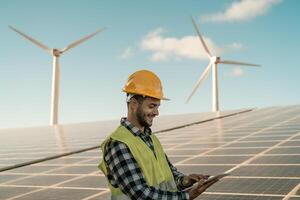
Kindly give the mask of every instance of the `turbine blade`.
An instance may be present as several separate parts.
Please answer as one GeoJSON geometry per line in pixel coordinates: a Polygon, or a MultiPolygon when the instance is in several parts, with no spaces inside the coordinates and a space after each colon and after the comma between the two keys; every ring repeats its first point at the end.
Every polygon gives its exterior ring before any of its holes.
{"type": "Polygon", "coordinates": [[[189,102],[191,98],[194,94],[200,85],[206,78],[210,69],[212,65],[212,63],[210,62],[204,71],[201,75],[194,87],[193,91],[192,92],[188,98],[187,97],[186,103],[188,103],[189,102]]]}
{"type": "Polygon", "coordinates": [[[9,28],[16,32],[33,43],[43,49],[46,50],[51,53],[51,48],[50,48],[47,46],[38,41],[27,35],[23,33],[15,28],[11,26],[9,26],[9,28]]]}
{"type": "Polygon", "coordinates": [[[61,52],[63,53],[67,51],[72,48],[73,48],[83,42],[89,39],[94,36],[100,32],[105,30],[105,28],[101,29],[100,29],[95,32],[84,37],[72,43],[63,49],[62,50],[61,52]]]}
{"type": "Polygon", "coordinates": [[[261,66],[257,64],[244,63],[242,62],[232,61],[224,60],[226,61],[221,61],[218,63],[227,64],[239,65],[250,66],[261,66]]]}
{"type": "Polygon", "coordinates": [[[192,22],[195,29],[204,48],[209,58],[213,57],[212,56],[212,55],[209,50],[206,44],[205,43],[205,42],[200,32],[199,28],[196,23],[193,17],[191,17],[192,22]]]}

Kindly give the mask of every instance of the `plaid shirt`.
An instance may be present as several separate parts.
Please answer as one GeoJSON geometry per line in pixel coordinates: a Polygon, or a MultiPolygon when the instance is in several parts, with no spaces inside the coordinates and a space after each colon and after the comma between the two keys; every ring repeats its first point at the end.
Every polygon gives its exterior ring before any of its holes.
{"type": "MultiPolygon", "coordinates": [[[[148,186],[145,180],[145,178],[138,164],[134,158],[128,147],[123,143],[118,141],[112,140],[107,146],[104,158],[108,166],[109,170],[107,177],[111,185],[115,187],[119,187],[123,193],[127,195],[131,199],[147,200],[154,199],[159,199],[182,200],[189,199],[189,196],[187,192],[181,191],[176,192],[164,191],[148,186]]],[[[152,141],[150,137],[151,133],[151,129],[146,127],[143,133],[136,127],[131,124],[126,118],[121,118],[121,125],[127,128],[132,134],[141,138],[147,145],[152,151],[155,155],[152,141]]],[[[166,156],[176,184],[177,184],[178,189],[184,188],[181,183],[184,176],[185,175],[177,171],[176,167],[174,167],[166,156]]]]}

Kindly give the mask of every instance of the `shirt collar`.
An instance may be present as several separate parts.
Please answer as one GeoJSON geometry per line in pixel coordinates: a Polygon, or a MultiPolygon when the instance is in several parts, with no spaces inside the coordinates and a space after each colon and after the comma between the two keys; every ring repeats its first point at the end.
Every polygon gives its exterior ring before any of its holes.
{"type": "MultiPolygon", "coordinates": [[[[131,132],[132,132],[132,134],[136,136],[140,136],[143,135],[143,134],[140,130],[140,129],[135,126],[130,122],[128,120],[125,116],[124,118],[121,118],[120,123],[120,124],[126,128],[131,132]]],[[[144,135],[150,135],[152,134],[152,130],[148,127],[146,127],[145,126],[144,135]]]]}

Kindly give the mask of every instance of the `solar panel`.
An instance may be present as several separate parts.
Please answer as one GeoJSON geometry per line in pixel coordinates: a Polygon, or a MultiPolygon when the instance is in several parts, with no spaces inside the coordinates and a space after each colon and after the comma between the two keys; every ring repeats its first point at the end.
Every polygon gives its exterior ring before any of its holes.
{"type": "MultiPolygon", "coordinates": [[[[0,130],[0,171],[12,168],[18,166],[26,165],[32,162],[38,162],[49,159],[72,153],[84,151],[90,149],[97,148],[102,140],[119,125],[119,120],[113,120],[111,121],[106,121],[86,123],[55,126],[11,129],[4,130],[0,130]]],[[[199,123],[222,117],[250,111],[252,109],[245,109],[241,110],[227,111],[219,113],[200,113],[164,116],[159,117],[158,123],[152,129],[157,132],[172,129],[192,124],[199,123]],[[177,123],[174,125],[174,120],[177,123]]]]}
{"type": "Polygon", "coordinates": [[[242,200],[240,199],[245,200],[281,200],[282,198],[283,197],[273,196],[261,196],[243,195],[220,195],[210,194],[212,195],[203,194],[202,196],[201,194],[201,199],[206,200],[242,200]]]}
{"type": "Polygon", "coordinates": [[[291,190],[299,184],[299,180],[295,180],[293,179],[286,181],[288,180],[280,179],[271,179],[255,178],[251,178],[253,179],[238,177],[240,178],[227,178],[222,180],[218,183],[216,184],[212,187],[208,189],[209,192],[220,193],[235,194],[233,193],[251,194],[255,194],[256,196],[260,196],[260,194],[277,195],[282,195],[282,198],[283,197],[288,194],[291,190]]]}
{"type": "Polygon", "coordinates": [[[283,155],[285,156],[278,154],[280,155],[264,155],[257,158],[250,163],[253,164],[286,164],[299,164],[300,162],[300,155],[283,155]]]}
{"type": "MultiPolygon", "coordinates": [[[[197,199],[214,200],[272,200],[282,199],[299,200],[300,198],[300,106],[288,106],[286,107],[276,107],[260,109],[245,113],[208,121],[200,124],[196,123],[176,128],[170,128],[166,132],[157,133],[171,161],[181,171],[185,173],[200,173],[213,175],[224,172],[231,172],[230,176],[224,178],[207,190],[204,194],[200,195],[197,199]]],[[[104,175],[96,168],[100,158],[99,150],[95,149],[18,168],[0,172],[0,199],[109,199],[110,195],[104,175]]],[[[75,139],[77,147],[87,147],[92,144],[87,138],[83,145],[75,139]]],[[[20,154],[16,159],[21,159],[24,154],[20,154]]],[[[11,151],[12,160],[16,154],[11,151]]],[[[1,152],[1,158],[4,158],[5,153],[1,152]]],[[[5,159],[0,159],[1,163],[5,163],[5,159]]],[[[91,142],[96,137],[90,137],[91,142]]],[[[3,147],[1,151],[7,152],[3,147]]],[[[31,158],[29,153],[25,155],[31,158]]],[[[81,137],[85,134],[81,133],[81,137]]]]}
{"type": "Polygon", "coordinates": [[[90,151],[72,155],[27,166],[5,171],[0,173],[0,199],[80,199],[84,199],[86,198],[91,199],[100,195],[102,197],[97,199],[108,199],[108,191],[105,178],[96,167],[99,162],[99,150],[92,150],[90,151]]]}

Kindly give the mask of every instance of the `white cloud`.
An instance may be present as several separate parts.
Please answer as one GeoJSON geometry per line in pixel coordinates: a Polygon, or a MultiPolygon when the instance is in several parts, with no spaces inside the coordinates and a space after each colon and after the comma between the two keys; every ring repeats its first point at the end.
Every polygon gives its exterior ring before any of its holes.
{"type": "Polygon", "coordinates": [[[131,48],[129,47],[125,49],[119,57],[122,59],[126,59],[132,56],[133,54],[133,52],[131,48]]]}
{"type": "Polygon", "coordinates": [[[232,69],[229,73],[227,73],[228,76],[235,77],[240,77],[244,75],[244,71],[240,68],[236,68],[232,69]]]}
{"type": "Polygon", "coordinates": [[[154,53],[151,57],[151,60],[154,61],[167,61],[168,59],[166,54],[159,52],[154,53]]]}
{"type": "MultiPolygon", "coordinates": [[[[199,36],[185,36],[181,38],[169,37],[165,37],[161,34],[165,31],[160,28],[152,32],[142,39],[140,46],[142,50],[150,51],[153,53],[150,60],[157,61],[166,61],[171,58],[177,60],[182,58],[193,59],[199,59],[206,60],[208,59],[203,47],[198,37],[199,36]]],[[[222,52],[222,48],[218,47],[210,38],[204,37],[205,42],[212,53],[218,55],[222,52]]]]}
{"type": "Polygon", "coordinates": [[[283,0],[242,0],[240,1],[236,1],[231,4],[224,12],[222,12],[211,14],[201,16],[201,20],[204,21],[213,21],[211,22],[223,21],[227,22],[242,21],[250,20],[258,16],[265,14],[271,7],[271,6],[279,3],[283,0]]]}

